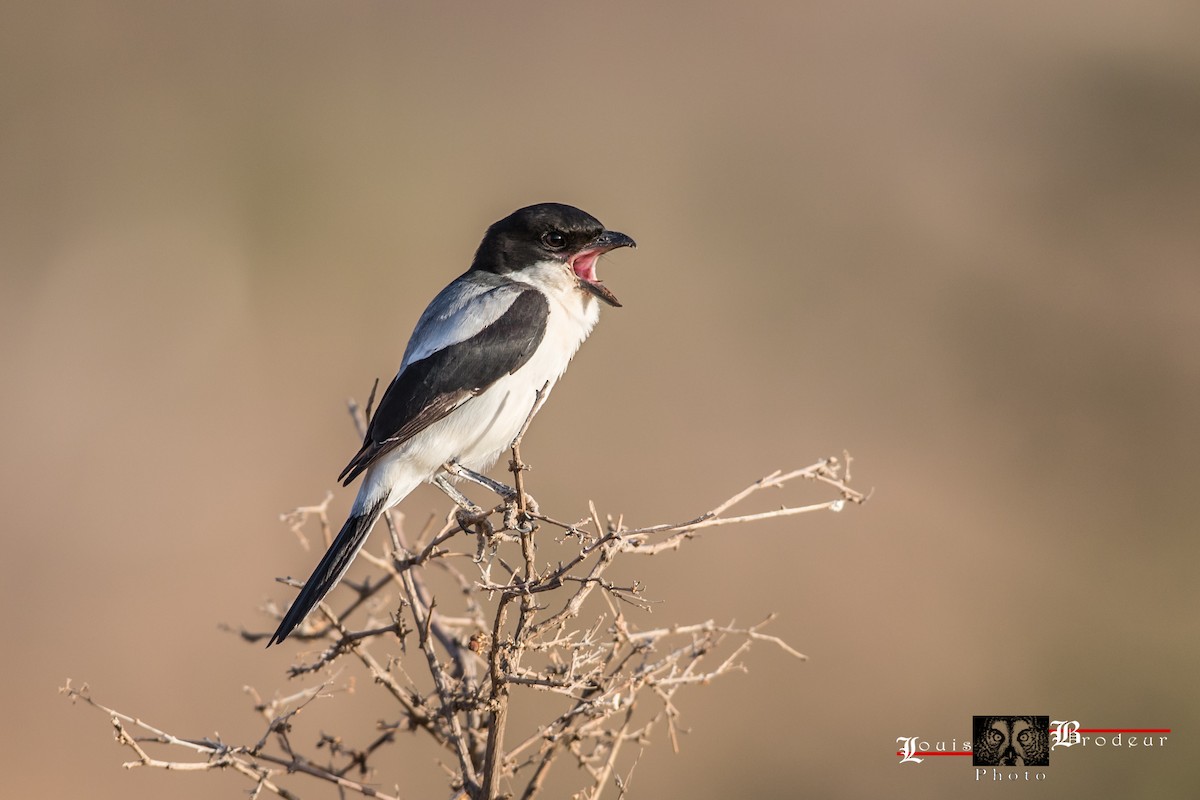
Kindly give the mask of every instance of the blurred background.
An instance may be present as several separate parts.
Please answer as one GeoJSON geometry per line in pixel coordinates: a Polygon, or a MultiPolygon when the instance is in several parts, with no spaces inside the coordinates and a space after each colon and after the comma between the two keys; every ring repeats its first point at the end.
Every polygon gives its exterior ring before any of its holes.
{"type": "MultiPolygon", "coordinates": [[[[0,309],[5,389],[0,400],[7,576],[0,588],[8,618],[1,759],[10,796],[238,798],[250,787],[238,776],[126,772],[106,718],[55,694],[67,678],[90,684],[97,699],[181,735],[253,742],[262,730],[244,685],[270,696],[311,684],[284,680],[293,649],[249,647],[217,626],[274,627],[260,608],[292,596],[274,577],[307,574],[312,564],[277,515],[321,499],[357,444],[343,404],[393,374],[417,315],[437,290],[466,267],[486,226],[519,206],[548,199],[578,205],[640,243],[606,260],[601,274],[626,306],[605,316],[525,442],[534,494],[555,516],[578,518],[589,500],[637,525],[690,518],[767,472],[849,450],[866,507],[708,533],[681,551],[629,567],[658,603],[642,624],[711,619],[749,623],[779,611],[773,631],[810,656],[806,664],[757,646],[740,674],[680,695],[681,753],[660,733],[639,761],[629,797],[953,797],[1042,793],[1162,798],[1194,791],[1198,664],[1200,401],[1200,6],[1189,1],[642,4],[8,3],[0,30],[0,309]],[[1045,783],[989,788],[959,758],[898,765],[896,737],[963,740],[974,714],[1045,714],[1095,727],[1172,727],[1164,749],[1056,751],[1045,783]]],[[[348,736],[393,713],[358,675],[359,692],[324,704],[294,735],[307,746],[325,729],[348,736]]],[[[413,798],[446,794],[429,748],[402,743],[375,778],[413,798]]],[[[421,489],[403,507],[415,519],[446,507],[440,494],[421,489]]],[[[827,495],[801,486],[764,503],[812,502],[827,495]]],[[[333,794],[295,777],[286,784],[307,798],[333,794]]],[[[337,490],[332,511],[341,519],[353,490],[337,490]]]]}

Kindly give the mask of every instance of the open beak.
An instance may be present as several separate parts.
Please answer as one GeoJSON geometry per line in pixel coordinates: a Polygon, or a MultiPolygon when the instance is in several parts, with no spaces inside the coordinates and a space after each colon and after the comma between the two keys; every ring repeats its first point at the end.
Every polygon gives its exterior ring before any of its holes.
{"type": "Polygon", "coordinates": [[[625,234],[613,231],[604,231],[583,249],[569,258],[568,262],[584,289],[614,307],[622,306],[613,293],[597,278],[596,265],[600,256],[614,249],[625,247],[636,247],[635,241],[625,234]]]}

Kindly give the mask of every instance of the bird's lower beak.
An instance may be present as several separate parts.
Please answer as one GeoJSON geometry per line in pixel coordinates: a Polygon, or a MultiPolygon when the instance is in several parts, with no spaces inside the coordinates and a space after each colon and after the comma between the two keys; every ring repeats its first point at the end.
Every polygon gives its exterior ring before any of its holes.
{"type": "Polygon", "coordinates": [[[596,263],[601,255],[615,249],[623,247],[636,247],[636,242],[625,234],[613,231],[604,231],[578,253],[569,259],[570,266],[580,281],[583,288],[602,300],[615,307],[622,306],[613,293],[598,279],[596,272],[596,263]]]}

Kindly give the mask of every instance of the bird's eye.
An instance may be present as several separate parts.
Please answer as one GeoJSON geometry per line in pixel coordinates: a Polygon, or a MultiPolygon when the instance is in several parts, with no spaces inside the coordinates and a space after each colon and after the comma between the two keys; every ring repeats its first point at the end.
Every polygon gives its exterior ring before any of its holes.
{"type": "Polygon", "coordinates": [[[566,244],[566,239],[564,235],[557,231],[551,231],[544,234],[541,238],[542,243],[549,249],[554,250],[562,249],[566,244]]]}

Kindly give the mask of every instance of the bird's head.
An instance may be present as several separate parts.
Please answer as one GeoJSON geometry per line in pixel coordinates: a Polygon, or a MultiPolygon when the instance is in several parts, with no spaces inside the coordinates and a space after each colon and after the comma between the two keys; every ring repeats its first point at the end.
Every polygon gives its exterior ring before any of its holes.
{"type": "Polygon", "coordinates": [[[613,306],[620,306],[619,301],[597,276],[596,263],[602,254],[621,247],[636,247],[634,240],[625,234],[608,230],[594,217],[575,207],[556,203],[543,203],[522,208],[490,226],[476,254],[472,268],[498,273],[516,272],[547,261],[564,263],[572,271],[582,288],[613,306]]]}

